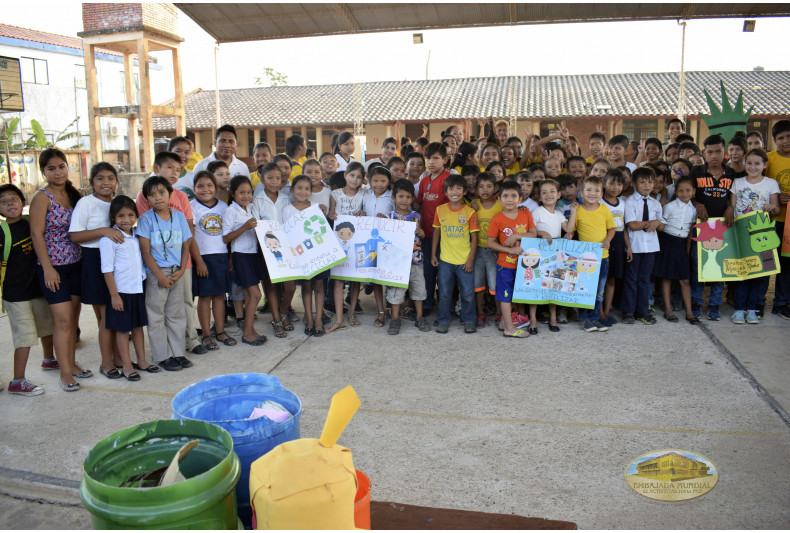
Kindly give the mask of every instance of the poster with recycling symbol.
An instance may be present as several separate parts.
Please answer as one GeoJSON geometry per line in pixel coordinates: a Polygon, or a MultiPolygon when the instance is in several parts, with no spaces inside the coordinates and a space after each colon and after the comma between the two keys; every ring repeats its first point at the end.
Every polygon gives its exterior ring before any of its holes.
{"type": "Polygon", "coordinates": [[[298,213],[282,223],[269,220],[259,220],[255,229],[272,283],[277,282],[302,279],[311,279],[318,274],[344,262],[346,255],[339,241],[319,207],[315,205],[298,213]]]}

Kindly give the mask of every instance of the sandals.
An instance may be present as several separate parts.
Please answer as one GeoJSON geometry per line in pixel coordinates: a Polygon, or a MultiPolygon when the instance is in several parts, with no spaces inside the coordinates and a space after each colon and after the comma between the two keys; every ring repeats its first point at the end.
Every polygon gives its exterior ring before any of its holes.
{"type": "Polygon", "coordinates": [[[223,343],[226,346],[235,346],[238,342],[233,338],[231,337],[224,331],[218,332],[213,335],[216,340],[223,343]],[[224,339],[220,339],[219,337],[224,335],[225,337],[224,339]]]}
{"type": "Polygon", "coordinates": [[[128,375],[124,374],[121,374],[129,381],[140,381],[140,375],[135,371],[128,375]]]}
{"type": "Polygon", "coordinates": [[[323,332],[327,334],[333,333],[337,331],[344,330],[348,328],[348,325],[343,321],[339,322],[333,322],[328,329],[327,329],[323,332]]]}
{"type": "Polygon", "coordinates": [[[253,346],[260,346],[264,344],[267,340],[266,336],[262,335],[252,341],[249,341],[243,337],[242,338],[242,342],[253,346]]]}
{"type": "Polygon", "coordinates": [[[325,333],[325,332],[322,326],[321,328],[315,328],[313,333],[312,336],[318,338],[318,337],[322,337],[325,333]]]}
{"type": "Polygon", "coordinates": [[[663,314],[664,318],[669,322],[675,323],[679,322],[679,320],[677,316],[673,314],[671,315],[667,314],[663,314]]]}
{"type": "Polygon", "coordinates": [[[214,351],[219,349],[219,346],[214,341],[210,335],[203,335],[201,341],[202,345],[209,351],[214,351]],[[208,339],[210,343],[205,343],[206,339],[208,339]]]}
{"type": "Polygon", "coordinates": [[[529,332],[522,329],[516,329],[513,334],[508,334],[503,332],[503,336],[507,338],[527,338],[530,336],[529,332]]]}
{"type": "Polygon", "coordinates": [[[290,331],[294,331],[294,326],[288,318],[287,316],[283,316],[282,320],[280,322],[283,326],[283,327],[286,332],[290,331]]]}
{"type": "Polygon", "coordinates": [[[140,367],[138,364],[133,362],[132,366],[135,370],[148,372],[149,373],[157,373],[161,371],[161,370],[157,365],[151,364],[144,368],[140,367]]]}
{"type": "Polygon", "coordinates": [[[79,390],[81,385],[77,382],[72,383],[67,385],[64,385],[60,379],[59,383],[62,389],[67,392],[74,392],[79,390]]]}
{"type": "Polygon", "coordinates": [[[385,312],[382,311],[377,313],[377,318],[374,320],[373,325],[377,327],[383,327],[385,324],[385,312]]]}
{"type": "Polygon", "coordinates": [[[315,333],[315,329],[311,327],[305,327],[304,332],[305,335],[308,336],[313,336],[315,333]]]}
{"type": "MultiPolygon", "coordinates": [[[[275,337],[279,338],[283,338],[287,337],[286,329],[284,325],[282,320],[278,322],[270,321],[274,329],[274,333],[275,337]]],[[[246,342],[243,338],[241,339],[246,342]]]]}
{"type": "Polygon", "coordinates": [[[687,316],[686,320],[692,325],[699,325],[700,323],[700,322],[699,318],[692,316],[694,317],[688,318],[687,316]]]}
{"type": "Polygon", "coordinates": [[[100,365],[100,374],[112,380],[121,378],[122,374],[117,368],[113,366],[113,368],[109,371],[105,372],[103,368],[100,365]]]}
{"type": "Polygon", "coordinates": [[[354,327],[358,326],[362,323],[357,319],[356,314],[351,314],[349,317],[349,324],[354,327]]]}
{"type": "Polygon", "coordinates": [[[80,372],[72,372],[72,377],[83,379],[92,377],[93,375],[92,371],[88,369],[85,369],[80,372]]]}

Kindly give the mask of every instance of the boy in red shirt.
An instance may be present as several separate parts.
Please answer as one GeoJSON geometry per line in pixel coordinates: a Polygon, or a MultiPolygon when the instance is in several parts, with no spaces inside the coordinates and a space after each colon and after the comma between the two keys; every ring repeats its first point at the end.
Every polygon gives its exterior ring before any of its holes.
{"type": "Polygon", "coordinates": [[[520,186],[517,182],[511,180],[501,183],[499,199],[504,209],[493,217],[488,227],[487,243],[490,249],[499,252],[497,263],[496,291],[495,298],[501,304],[503,333],[505,337],[526,338],[530,334],[523,327],[529,326],[529,320],[512,312],[511,304],[518,259],[523,252],[521,245],[521,238],[537,238],[537,230],[529,210],[517,208],[520,201],[520,186]]]}
{"type": "MultiPolygon", "coordinates": [[[[432,241],[434,228],[433,224],[436,208],[440,205],[447,203],[444,184],[445,180],[450,174],[444,167],[444,161],[446,157],[446,148],[441,142],[429,143],[424,152],[425,164],[430,175],[421,180],[417,189],[416,203],[421,206],[421,222],[424,235],[422,247],[424,257],[431,257],[432,241]]],[[[430,261],[425,261],[423,266],[427,295],[423,305],[424,317],[428,315],[435,305],[434,297],[438,270],[430,261]]]]}

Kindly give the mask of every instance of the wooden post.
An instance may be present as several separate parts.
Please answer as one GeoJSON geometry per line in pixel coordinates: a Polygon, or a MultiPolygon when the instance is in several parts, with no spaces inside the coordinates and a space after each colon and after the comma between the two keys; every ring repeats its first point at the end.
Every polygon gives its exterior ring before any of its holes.
{"type": "Polygon", "coordinates": [[[95,111],[99,107],[97,77],[94,52],[94,45],[85,43],[84,46],[84,63],[85,67],[88,98],[88,108],[89,128],[91,152],[91,164],[95,164],[103,159],[101,136],[101,128],[100,117],[95,111]]]}
{"type": "MultiPolygon", "coordinates": [[[[128,129],[129,155],[130,159],[129,164],[129,170],[132,172],[140,171],[140,154],[138,130],[138,119],[130,117],[128,120],[128,129]]],[[[130,106],[135,104],[134,99],[135,95],[133,82],[134,74],[133,57],[130,52],[124,52],[124,84],[126,96],[126,104],[130,106]]]]}
{"type": "Polygon", "coordinates": [[[149,44],[147,39],[142,32],[137,39],[140,92],[140,114],[143,133],[143,168],[145,172],[152,167],[154,152],[150,84],[148,57],[149,44]]]}
{"type": "Polygon", "coordinates": [[[316,156],[319,157],[323,152],[323,127],[315,127],[316,137],[316,156]]]}
{"type": "Polygon", "coordinates": [[[607,121],[607,143],[615,134],[614,121],[615,120],[611,119],[607,121]]]}
{"type": "Polygon", "coordinates": [[[656,137],[663,142],[665,134],[665,119],[663,118],[658,118],[657,121],[657,133],[656,137]]]}
{"type": "MultiPolygon", "coordinates": [[[[176,136],[184,136],[186,133],[184,98],[182,83],[182,71],[180,61],[180,45],[176,43],[171,50],[172,54],[175,96],[174,101],[175,107],[178,111],[176,118],[176,136]]],[[[148,71],[148,65],[146,60],[146,71],[148,71]]]]}
{"type": "Polygon", "coordinates": [[[469,140],[471,136],[472,120],[467,118],[464,122],[464,130],[463,137],[464,141],[469,141],[469,140]]]}

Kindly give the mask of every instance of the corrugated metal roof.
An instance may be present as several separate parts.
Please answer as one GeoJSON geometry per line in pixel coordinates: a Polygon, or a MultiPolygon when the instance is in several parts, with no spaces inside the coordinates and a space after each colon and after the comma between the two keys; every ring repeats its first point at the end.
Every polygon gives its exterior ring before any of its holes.
{"type": "MultiPolygon", "coordinates": [[[[577,117],[628,117],[671,116],[677,112],[678,73],[633,73],[565,76],[524,76],[362,83],[363,121],[367,123],[419,120],[452,120],[510,116],[509,100],[511,84],[516,83],[516,113],[519,118],[533,119],[577,117]]],[[[221,90],[221,122],[241,127],[260,127],[342,125],[352,124],[354,115],[352,84],[291,86],[221,90]]],[[[790,115],[790,71],[687,72],[687,104],[689,116],[710,112],[702,90],[706,89],[719,102],[719,83],[723,81],[733,103],[739,90],[743,89],[745,109],[754,104],[753,115],[790,115]]],[[[187,129],[212,129],[215,125],[214,91],[198,90],[185,97],[187,129]]],[[[168,131],[175,127],[174,118],[154,118],[155,131],[168,131]]]]}
{"type": "Polygon", "coordinates": [[[442,28],[526,24],[708,18],[730,18],[790,15],[790,4],[784,3],[735,4],[731,3],[600,3],[568,3],[454,3],[432,4],[408,3],[393,4],[355,3],[342,4],[336,3],[176,3],[178,7],[219,42],[228,42],[340,34],[442,28]]]}

